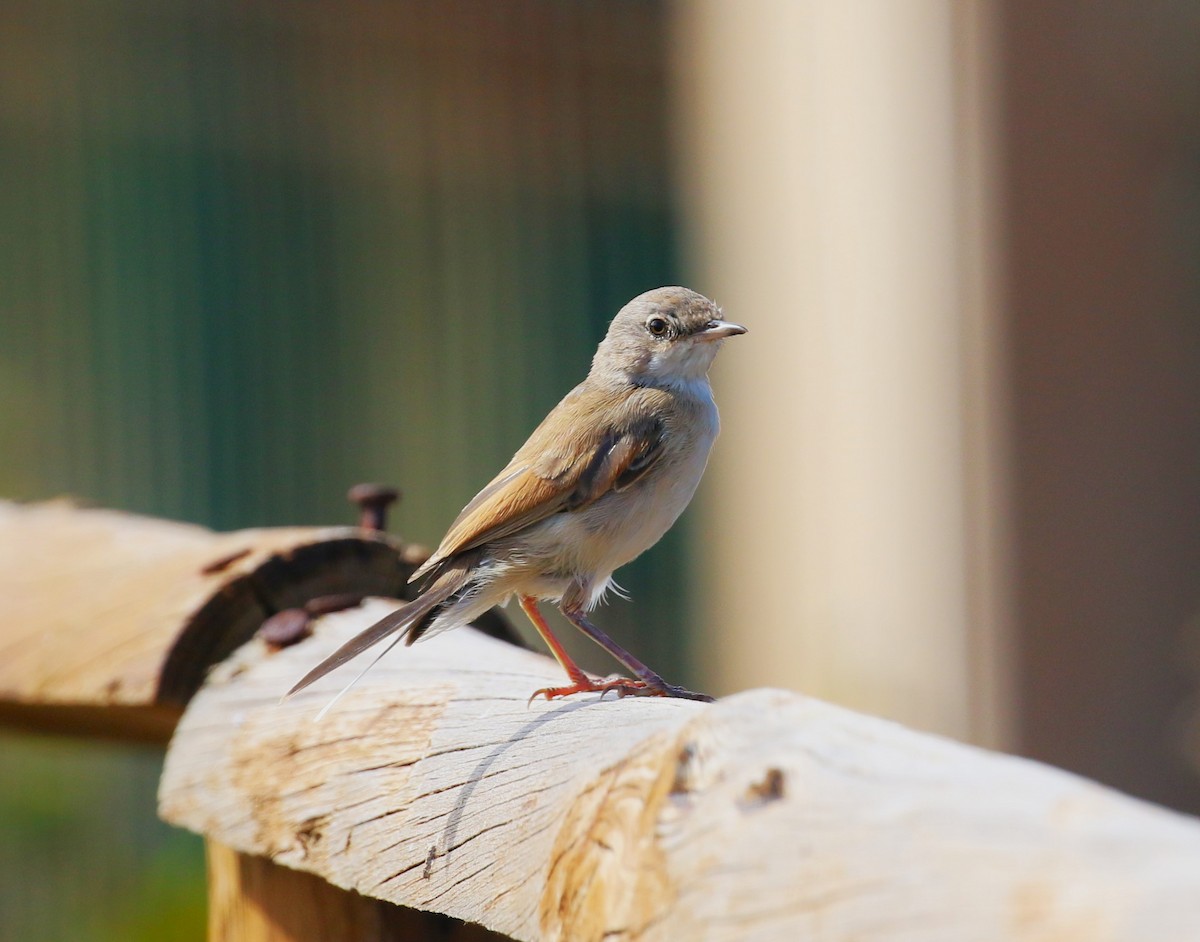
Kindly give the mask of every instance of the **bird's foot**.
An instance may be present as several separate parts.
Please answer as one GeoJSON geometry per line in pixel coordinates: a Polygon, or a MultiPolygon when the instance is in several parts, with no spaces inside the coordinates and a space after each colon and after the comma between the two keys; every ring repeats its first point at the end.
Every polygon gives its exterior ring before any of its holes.
{"type": "Polygon", "coordinates": [[[543,695],[547,700],[551,700],[579,693],[599,692],[602,696],[611,690],[616,690],[619,697],[630,695],[642,695],[641,690],[647,686],[644,682],[621,677],[611,677],[599,680],[584,676],[572,678],[573,683],[567,686],[540,688],[531,695],[529,702],[543,695]]]}
{"type": "Polygon", "coordinates": [[[616,691],[619,698],[630,696],[656,696],[689,699],[704,702],[713,702],[713,697],[663,682],[654,683],[617,676],[608,677],[602,680],[596,680],[585,676],[573,679],[574,683],[568,686],[541,688],[531,695],[529,702],[541,695],[550,700],[579,693],[598,692],[603,696],[610,691],[616,691]]]}

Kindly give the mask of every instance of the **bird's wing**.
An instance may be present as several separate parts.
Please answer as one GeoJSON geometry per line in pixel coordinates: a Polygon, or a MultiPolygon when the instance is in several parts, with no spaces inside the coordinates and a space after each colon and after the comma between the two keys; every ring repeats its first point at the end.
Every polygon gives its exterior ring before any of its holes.
{"type": "Polygon", "coordinates": [[[475,496],[452,524],[434,555],[412,576],[418,579],[447,559],[489,541],[508,536],[555,513],[574,510],[591,503],[613,490],[623,490],[644,475],[662,453],[664,425],[652,407],[655,391],[610,391],[578,387],[546,417],[505,469],[475,496]],[[591,417],[586,424],[575,420],[580,414],[591,417]]]}

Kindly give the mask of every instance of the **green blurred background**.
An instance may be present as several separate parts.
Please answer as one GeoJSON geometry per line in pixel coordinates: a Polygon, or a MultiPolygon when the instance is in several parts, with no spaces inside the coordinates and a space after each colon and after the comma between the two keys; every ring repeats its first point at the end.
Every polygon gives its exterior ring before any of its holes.
{"type": "MultiPolygon", "coordinates": [[[[406,537],[433,544],[459,507],[504,463],[543,413],[583,375],[606,322],[621,303],[647,288],[679,281],[667,161],[662,7],[652,2],[228,3],[14,0],[0,7],[0,434],[0,495],[28,499],[71,493],[90,502],[224,528],[352,521],[345,488],[361,479],[397,482],[407,493],[393,523],[406,537]]],[[[153,818],[158,757],[0,733],[0,940],[201,939],[203,932],[203,860],[199,839],[171,831],[153,818]]],[[[675,533],[623,576],[638,605],[610,607],[602,620],[647,660],[684,677],[677,648],[680,536],[675,533]],[[636,637],[632,612],[656,631],[636,637]]],[[[608,671],[602,655],[587,653],[584,662],[608,671]]]]}

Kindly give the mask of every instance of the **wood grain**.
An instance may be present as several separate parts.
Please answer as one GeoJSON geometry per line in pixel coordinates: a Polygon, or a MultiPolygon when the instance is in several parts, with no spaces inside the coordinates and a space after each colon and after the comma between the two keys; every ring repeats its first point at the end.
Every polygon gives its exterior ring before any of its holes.
{"type": "Polygon", "coordinates": [[[553,662],[463,629],[391,654],[318,723],[314,717],[355,670],[350,665],[286,703],[278,698],[307,669],[386,610],[382,603],[322,618],[314,638],[275,654],[253,641],[219,667],[189,706],[169,749],[159,798],[162,817],[245,853],[260,855],[367,896],[476,922],[517,939],[860,940],[864,942],[1085,942],[1190,942],[1200,936],[1200,824],[1042,765],[970,748],[790,693],[760,689],[710,705],[684,701],[584,697],[526,704],[530,691],[560,677],[553,662]]]}

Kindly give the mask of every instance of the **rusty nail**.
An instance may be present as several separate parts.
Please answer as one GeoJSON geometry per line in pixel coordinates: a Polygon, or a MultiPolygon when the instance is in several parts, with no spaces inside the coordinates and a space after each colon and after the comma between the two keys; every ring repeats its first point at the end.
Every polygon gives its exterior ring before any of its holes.
{"type": "Polygon", "coordinates": [[[266,644],[275,649],[281,649],[297,643],[311,634],[310,615],[304,609],[290,608],[276,613],[265,620],[256,633],[266,644]]]}
{"type": "Polygon", "coordinates": [[[361,483],[350,488],[347,494],[347,499],[358,506],[361,512],[359,526],[364,529],[383,531],[386,527],[386,513],[389,506],[400,498],[401,492],[394,487],[373,483],[361,483]]]}
{"type": "Polygon", "coordinates": [[[305,612],[312,617],[318,617],[355,607],[361,604],[364,598],[363,594],[347,593],[318,596],[308,600],[303,607],[305,612]]]}

